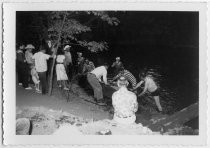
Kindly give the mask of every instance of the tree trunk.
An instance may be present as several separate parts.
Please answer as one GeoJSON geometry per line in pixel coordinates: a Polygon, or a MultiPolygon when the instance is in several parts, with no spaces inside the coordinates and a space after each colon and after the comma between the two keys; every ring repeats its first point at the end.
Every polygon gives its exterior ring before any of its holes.
{"type": "Polygon", "coordinates": [[[177,125],[182,125],[187,122],[196,117],[198,117],[198,103],[195,103],[185,108],[180,111],[179,111],[168,117],[160,119],[157,119],[155,123],[153,120],[153,123],[149,125],[149,128],[154,129],[152,130],[162,127],[166,130],[174,127],[177,125]]]}
{"type": "MultiPolygon", "coordinates": [[[[48,95],[51,95],[52,94],[53,80],[53,75],[55,63],[55,60],[57,59],[53,58],[53,62],[51,68],[50,74],[49,87],[48,95]]],[[[60,29],[58,38],[56,47],[54,53],[55,56],[57,54],[57,50],[60,44],[60,41],[63,27],[65,22],[66,16],[66,14],[65,14],[63,19],[61,29],[60,29]]]]}

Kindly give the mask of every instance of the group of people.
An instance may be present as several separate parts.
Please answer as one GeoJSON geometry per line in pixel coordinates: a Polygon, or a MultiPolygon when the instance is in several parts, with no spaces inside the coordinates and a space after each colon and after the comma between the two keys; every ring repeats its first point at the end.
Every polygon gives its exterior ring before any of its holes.
{"type": "MultiPolygon", "coordinates": [[[[17,51],[17,69],[19,85],[22,85],[26,90],[32,89],[29,85],[30,80],[34,82],[36,92],[46,94],[47,90],[47,80],[46,75],[48,68],[47,60],[51,58],[55,58],[56,64],[55,68],[56,72],[58,86],[65,90],[69,90],[68,83],[71,78],[72,60],[71,51],[70,53],[71,45],[66,45],[62,50],[58,50],[57,57],[53,51],[52,55],[46,54],[46,49],[41,46],[40,47],[39,51],[33,54],[33,50],[36,48],[31,44],[26,45],[28,46],[21,45],[17,51]]],[[[157,107],[159,111],[162,111],[162,107],[160,103],[159,94],[159,88],[151,76],[145,73],[139,73],[140,82],[138,84],[135,77],[129,70],[125,69],[120,59],[120,57],[116,57],[116,61],[110,66],[114,68],[114,76],[110,82],[113,82],[117,80],[117,84],[119,88],[112,96],[112,104],[114,108],[114,119],[123,122],[135,122],[135,113],[138,108],[137,96],[139,97],[143,96],[148,91],[153,97],[157,107]],[[141,94],[137,89],[142,88],[141,94]]],[[[104,83],[105,85],[109,85],[107,78],[107,71],[109,67],[106,63],[99,67],[95,67],[93,62],[88,60],[84,58],[81,52],[77,52],[78,57],[77,60],[77,74],[87,75],[87,80],[94,92],[94,100],[100,105],[105,105],[106,103],[104,99],[102,87],[101,83],[104,83]]]]}
{"type": "Polygon", "coordinates": [[[47,61],[49,58],[53,58],[57,57],[53,54],[51,55],[46,54],[46,49],[41,46],[40,47],[39,51],[34,54],[33,55],[35,48],[32,44],[28,44],[26,47],[23,45],[19,46],[18,51],[17,49],[16,67],[18,75],[18,84],[23,86],[26,90],[30,90],[33,88],[29,86],[29,85],[32,80],[34,84],[36,92],[39,93],[46,94],[47,90],[46,88],[47,86],[46,71],[47,73],[48,67],[47,61]],[[40,85],[41,83],[41,88],[43,89],[40,89],[40,85]]]}
{"type": "Polygon", "coordinates": [[[71,46],[67,45],[66,45],[63,50],[58,50],[56,61],[56,71],[58,86],[64,88],[64,90],[69,90],[67,83],[71,81],[72,77],[73,73],[72,75],[73,68],[77,67],[76,75],[85,75],[94,69],[95,69],[94,63],[86,58],[84,58],[82,53],[81,52],[77,52],[77,61],[76,65],[73,65],[72,60],[71,51],[70,53],[71,46]]]}
{"type": "MultiPolygon", "coordinates": [[[[29,85],[32,80],[34,84],[36,92],[39,93],[46,94],[47,92],[47,73],[49,70],[49,64],[47,61],[51,58],[55,58],[55,68],[58,87],[62,88],[65,90],[69,90],[68,86],[69,82],[71,79],[73,74],[72,73],[73,66],[72,57],[70,50],[71,50],[71,46],[70,45],[66,45],[63,49],[58,49],[57,54],[56,56],[54,48],[52,48],[52,55],[46,54],[46,49],[42,46],[41,45],[38,51],[39,52],[35,52],[35,48],[32,44],[28,44],[26,47],[22,45],[17,49],[16,66],[17,71],[18,75],[18,84],[23,86],[26,90],[30,90],[33,88],[29,86],[29,85]]],[[[77,60],[76,67],[78,75],[79,74],[86,74],[95,69],[94,63],[86,58],[86,60],[83,56],[81,52],[77,52],[78,57],[77,60]]]]}
{"type": "MultiPolygon", "coordinates": [[[[115,62],[112,65],[113,68],[115,68],[115,75],[110,82],[117,80],[117,85],[119,89],[115,92],[113,93],[112,98],[112,104],[114,108],[114,120],[115,120],[121,123],[125,123],[127,124],[134,123],[136,119],[135,113],[138,109],[137,95],[139,97],[143,96],[146,92],[149,92],[153,97],[157,107],[160,112],[162,111],[162,107],[160,103],[159,94],[159,88],[155,81],[154,81],[153,77],[145,73],[140,73],[139,75],[140,81],[138,84],[136,79],[133,74],[129,71],[125,69],[121,61],[120,62],[120,57],[117,57],[115,62]],[[142,90],[140,94],[138,90],[138,89],[143,87],[141,86],[144,85],[142,90]]],[[[89,83],[92,87],[94,91],[94,98],[96,102],[100,105],[106,105],[103,95],[102,87],[101,83],[104,83],[105,85],[109,85],[109,82],[107,80],[107,71],[109,67],[108,63],[103,65],[98,67],[97,67],[89,73],[87,75],[87,79],[89,83]]]]}

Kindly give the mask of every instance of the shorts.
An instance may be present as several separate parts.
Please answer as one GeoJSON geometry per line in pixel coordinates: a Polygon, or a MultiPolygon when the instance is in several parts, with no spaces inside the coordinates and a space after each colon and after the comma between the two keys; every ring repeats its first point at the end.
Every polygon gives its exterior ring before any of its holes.
{"type": "Polygon", "coordinates": [[[34,84],[39,84],[40,80],[39,80],[34,76],[32,76],[32,81],[33,79],[34,84]]]}
{"type": "Polygon", "coordinates": [[[159,96],[160,92],[159,88],[158,90],[157,88],[154,92],[150,92],[151,96],[159,96]]]}

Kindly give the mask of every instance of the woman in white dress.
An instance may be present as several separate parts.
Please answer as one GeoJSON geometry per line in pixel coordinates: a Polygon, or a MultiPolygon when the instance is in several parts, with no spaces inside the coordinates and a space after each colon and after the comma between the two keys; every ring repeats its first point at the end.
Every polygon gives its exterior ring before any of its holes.
{"type": "Polygon", "coordinates": [[[56,70],[57,80],[59,87],[63,87],[65,91],[66,90],[69,90],[68,86],[67,88],[67,83],[68,79],[64,65],[65,56],[64,55],[60,49],[58,52],[58,54],[56,60],[56,70]]]}

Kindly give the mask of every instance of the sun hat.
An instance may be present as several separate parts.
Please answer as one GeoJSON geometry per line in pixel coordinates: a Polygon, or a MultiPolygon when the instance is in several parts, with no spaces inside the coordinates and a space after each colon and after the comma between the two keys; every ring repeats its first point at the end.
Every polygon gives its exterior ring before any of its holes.
{"type": "Polygon", "coordinates": [[[28,44],[25,48],[26,49],[35,49],[35,48],[32,44],[28,44]]]}
{"type": "Polygon", "coordinates": [[[65,51],[70,48],[72,47],[70,45],[66,45],[64,48],[64,52],[65,51]]]}

